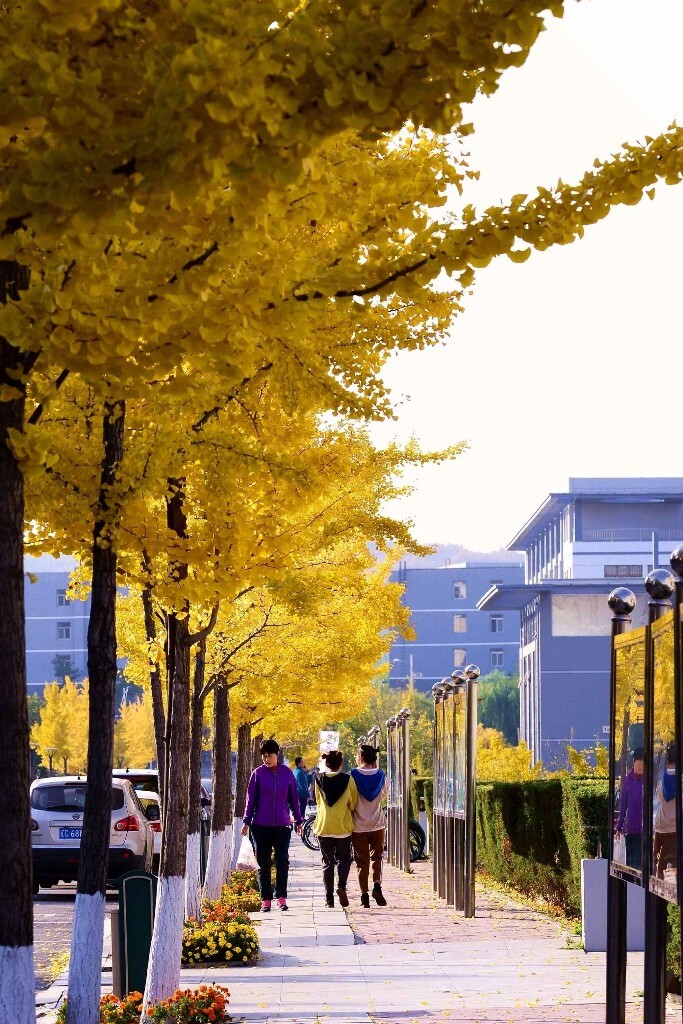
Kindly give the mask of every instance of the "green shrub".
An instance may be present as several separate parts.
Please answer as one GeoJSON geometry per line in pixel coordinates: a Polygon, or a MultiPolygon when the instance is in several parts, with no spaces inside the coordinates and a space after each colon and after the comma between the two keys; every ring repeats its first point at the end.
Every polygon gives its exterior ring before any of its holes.
{"type": "Polygon", "coordinates": [[[676,987],[676,991],[680,991],[681,973],[680,917],[680,912],[677,906],[669,903],[667,909],[668,918],[667,937],[667,968],[677,983],[676,987]]]}
{"type": "Polygon", "coordinates": [[[608,780],[564,778],[557,777],[516,783],[506,782],[481,783],[477,788],[477,863],[497,880],[510,885],[526,895],[543,899],[572,915],[580,913],[580,885],[581,859],[596,856],[598,841],[606,851],[608,820],[608,780]]]}
{"type": "MultiPolygon", "coordinates": [[[[431,821],[433,812],[433,778],[430,776],[414,777],[414,783],[418,809],[422,809],[426,812],[428,821],[431,821]]],[[[417,818],[417,814],[412,816],[417,818]]]]}
{"type": "Polygon", "coordinates": [[[569,893],[569,905],[580,912],[581,890],[581,859],[606,856],[608,851],[609,799],[607,779],[585,778],[569,778],[562,779],[562,807],[563,829],[567,844],[570,862],[569,893]]]}

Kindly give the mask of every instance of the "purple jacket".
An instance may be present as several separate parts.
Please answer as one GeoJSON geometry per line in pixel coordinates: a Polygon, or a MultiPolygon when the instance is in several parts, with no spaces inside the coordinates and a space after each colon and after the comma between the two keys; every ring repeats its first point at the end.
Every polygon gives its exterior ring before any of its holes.
{"type": "Polygon", "coordinates": [[[298,825],[302,820],[299,796],[295,778],[290,768],[280,763],[275,772],[263,764],[254,770],[248,783],[246,808],[243,820],[246,825],[275,826],[290,826],[292,816],[298,825]]]}
{"type": "Polygon", "coordinates": [[[626,834],[639,834],[643,832],[643,775],[636,776],[632,770],[626,774],[621,792],[620,803],[620,810],[616,828],[626,834]]]}

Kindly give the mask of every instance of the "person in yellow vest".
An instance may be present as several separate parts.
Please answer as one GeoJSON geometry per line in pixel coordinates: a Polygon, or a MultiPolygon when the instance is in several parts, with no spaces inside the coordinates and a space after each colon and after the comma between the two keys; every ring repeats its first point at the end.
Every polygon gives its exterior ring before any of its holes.
{"type": "Polygon", "coordinates": [[[312,832],[319,838],[322,861],[326,903],[327,907],[334,907],[334,888],[335,864],[337,869],[337,895],[341,906],[346,907],[349,903],[346,887],[352,861],[352,840],[353,822],[352,813],[357,803],[358,795],[356,784],[349,774],[341,771],[343,760],[343,752],[336,750],[323,755],[327,770],[316,778],[316,794],[317,812],[312,832]]]}

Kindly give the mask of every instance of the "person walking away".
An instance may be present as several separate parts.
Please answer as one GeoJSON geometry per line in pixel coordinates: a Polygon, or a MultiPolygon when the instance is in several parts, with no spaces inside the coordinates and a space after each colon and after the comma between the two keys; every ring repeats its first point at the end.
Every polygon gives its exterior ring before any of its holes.
{"type": "Polygon", "coordinates": [[[353,824],[352,843],[361,894],[361,905],[366,908],[370,907],[369,878],[371,865],[373,882],[372,897],[379,906],[386,906],[387,902],[382,891],[382,874],[386,821],[381,805],[386,789],[386,775],[377,765],[377,750],[369,745],[360,745],[357,756],[357,766],[350,772],[358,791],[358,799],[353,814],[353,824]]]}
{"type": "Polygon", "coordinates": [[[661,879],[665,879],[665,870],[676,867],[676,818],[675,795],[676,784],[675,780],[676,748],[675,743],[669,743],[666,754],[666,766],[656,790],[656,802],[657,808],[654,819],[653,859],[655,876],[661,879]]]}
{"type": "Polygon", "coordinates": [[[289,850],[292,817],[299,833],[303,819],[297,786],[292,770],[288,766],[278,763],[279,745],[273,738],[262,742],[259,748],[263,764],[253,771],[248,784],[246,807],[243,822],[242,835],[251,834],[258,866],[258,878],[263,912],[270,911],[273,897],[271,874],[271,861],[274,853],[276,874],[275,895],[279,908],[283,911],[287,910],[287,890],[289,866],[289,850]]]}
{"type": "Polygon", "coordinates": [[[322,755],[328,769],[316,779],[316,798],[317,810],[312,832],[319,838],[322,861],[326,903],[327,907],[334,907],[334,881],[336,864],[338,880],[336,891],[342,908],[349,905],[346,887],[351,865],[352,853],[351,835],[353,828],[352,813],[358,797],[356,784],[348,773],[342,772],[343,754],[338,750],[322,755]]]}
{"type": "Polygon", "coordinates": [[[301,817],[305,819],[309,795],[309,780],[303,757],[295,757],[295,767],[293,771],[297,786],[300,802],[301,817]]]}
{"type": "Polygon", "coordinates": [[[636,747],[633,752],[633,764],[631,770],[626,774],[621,792],[620,803],[620,810],[615,830],[617,837],[624,835],[626,844],[626,865],[642,872],[643,798],[643,785],[644,751],[642,747],[636,747]]]}

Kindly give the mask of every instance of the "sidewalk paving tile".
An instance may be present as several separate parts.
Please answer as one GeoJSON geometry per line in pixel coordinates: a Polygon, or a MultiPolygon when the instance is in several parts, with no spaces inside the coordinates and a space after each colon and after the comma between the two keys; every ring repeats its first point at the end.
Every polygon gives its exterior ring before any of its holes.
{"type": "MultiPolygon", "coordinates": [[[[235,1024],[451,1024],[604,1024],[604,954],[588,954],[567,944],[568,937],[556,922],[497,892],[477,891],[477,916],[466,921],[431,893],[431,867],[420,863],[410,876],[386,867],[382,884],[390,906],[361,909],[354,878],[349,881],[349,911],[324,907],[318,857],[292,840],[289,913],[252,914],[260,932],[261,958],[256,965],[181,969],[180,987],[209,983],[225,985],[231,991],[230,1012],[235,1024]]],[[[642,1022],[642,954],[629,955],[627,1024],[642,1022]]],[[[65,975],[51,989],[37,993],[41,1024],[50,1024],[49,1007],[66,987],[65,975]]],[[[681,1022],[681,1008],[667,1005],[667,1022],[681,1022]]],[[[103,992],[111,989],[111,972],[102,974],[103,992]]]]}

